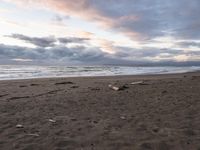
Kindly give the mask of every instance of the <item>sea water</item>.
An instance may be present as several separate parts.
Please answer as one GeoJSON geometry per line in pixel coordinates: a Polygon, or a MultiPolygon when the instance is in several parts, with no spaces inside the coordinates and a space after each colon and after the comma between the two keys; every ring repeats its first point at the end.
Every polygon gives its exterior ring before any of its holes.
{"type": "Polygon", "coordinates": [[[200,66],[182,67],[141,67],[121,66],[37,66],[17,65],[0,65],[0,80],[21,79],[39,78],[58,77],[72,77],[93,76],[103,76],[124,75],[132,75],[153,74],[161,74],[178,73],[182,73],[187,72],[196,71],[200,70],[200,66]]]}

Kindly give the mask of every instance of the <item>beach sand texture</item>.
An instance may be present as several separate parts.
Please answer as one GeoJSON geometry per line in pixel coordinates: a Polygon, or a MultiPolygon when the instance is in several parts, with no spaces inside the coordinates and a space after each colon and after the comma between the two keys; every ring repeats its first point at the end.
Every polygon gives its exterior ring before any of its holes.
{"type": "Polygon", "coordinates": [[[136,150],[200,150],[200,72],[192,73],[164,75],[136,76],[95,77],[67,78],[32,79],[26,80],[0,81],[0,150],[136,150]],[[119,90],[114,90],[108,86],[123,87],[119,90]],[[130,84],[137,81],[143,81],[139,84],[130,84]]]}

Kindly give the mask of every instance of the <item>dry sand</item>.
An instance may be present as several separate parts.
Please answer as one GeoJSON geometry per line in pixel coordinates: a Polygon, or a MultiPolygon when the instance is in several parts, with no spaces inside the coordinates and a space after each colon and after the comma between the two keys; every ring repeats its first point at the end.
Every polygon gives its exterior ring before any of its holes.
{"type": "Polygon", "coordinates": [[[138,76],[95,77],[75,78],[63,78],[41,79],[6,81],[0,81],[0,150],[136,150],[148,150],[152,149],[159,150],[200,150],[200,72],[195,73],[164,75],[138,76]],[[120,86],[126,85],[125,89],[118,91],[114,91],[107,86],[110,84],[120,86]],[[143,80],[143,84],[130,85],[131,82],[143,80]]]}

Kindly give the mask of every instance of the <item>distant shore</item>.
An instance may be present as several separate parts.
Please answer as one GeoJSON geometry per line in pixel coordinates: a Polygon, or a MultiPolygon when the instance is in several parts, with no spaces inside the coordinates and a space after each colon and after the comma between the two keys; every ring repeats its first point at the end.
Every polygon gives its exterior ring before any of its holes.
{"type": "Polygon", "coordinates": [[[88,77],[48,78],[16,80],[0,80],[0,149],[7,150],[13,149],[22,150],[63,150],[67,149],[76,150],[99,150],[103,149],[110,150],[126,150],[135,149],[142,150],[148,149],[165,150],[200,149],[199,138],[200,140],[200,91],[200,71],[187,73],[154,75],[140,75],[88,77]]]}

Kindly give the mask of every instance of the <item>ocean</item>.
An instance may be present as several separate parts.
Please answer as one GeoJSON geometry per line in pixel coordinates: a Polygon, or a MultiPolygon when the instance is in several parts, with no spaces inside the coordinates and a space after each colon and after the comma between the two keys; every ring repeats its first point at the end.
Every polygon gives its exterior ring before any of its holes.
{"type": "Polygon", "coordinates": [[[103,76],[124,75],[134,75],[161,74],[178,73],[182,73],[187,72],[196,71],[200,70],[200,66],[182,67],[140,67],[120,66],[35,66],[15,65],[0,65],[0,80],[22,79],[40,78],[57,77],[72,77],[93,76],[103,76]]]}

